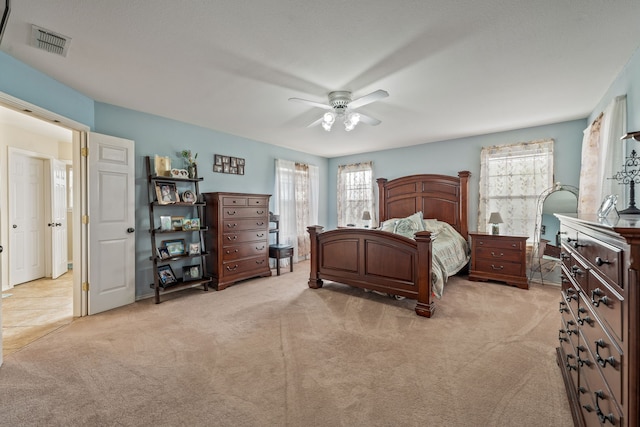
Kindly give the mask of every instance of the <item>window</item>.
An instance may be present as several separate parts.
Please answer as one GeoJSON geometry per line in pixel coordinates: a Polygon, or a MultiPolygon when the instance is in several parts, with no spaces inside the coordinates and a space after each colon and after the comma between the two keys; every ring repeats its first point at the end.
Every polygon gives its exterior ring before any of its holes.
{"type": "Polygon", "coordinates": [[[371,216],[371,226],[377,226],[375,215],[374,202],[374,194],[372,162],[366,162],[354,164],[338,166],[337,188],[338,198],[337,200],[338,226],[346,226],[347,224],[360,225],[369,225],[369,219],[365,222],[362,218],[365,211],[369,212],[371,216]]]}
{"type": "Polygon", "coordinates": [[[488,147],[483,147],[481,154],[480,198],[478,221],[478,231],[489,231],[490,226],[487,221],[492,212],[499,212],[504,223],[500,225],[500,233],[533,237],[536,218],[536,205],[538,196],[553,184],[553,140],[545,140],[508,145],[488,147]]]}
{"type": "MultiPolygon", "coordinates": [[[[276,187],[274,193],[274,213],[280,214],[280,242],[292,245],[294,249],[294,259],[305,259],[310,253],[310,240],[306,226],[318,224],[318,212],[319,170],[317,166],[309,165],[281,159],[276,159],[276,187]]],[[[287,265],[288,260],[282,260],[283,265],[287,265]]]]}

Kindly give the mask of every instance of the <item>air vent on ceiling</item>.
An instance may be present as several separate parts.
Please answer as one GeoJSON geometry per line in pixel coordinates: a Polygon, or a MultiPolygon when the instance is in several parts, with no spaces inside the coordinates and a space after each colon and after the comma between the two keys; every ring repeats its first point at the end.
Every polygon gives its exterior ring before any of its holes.
{"type": "Polygon", "coordinates": [[[66,57],[71,40],[71,38],[37,26],[32,24],[31,45],[37,48],[66,57]]]}

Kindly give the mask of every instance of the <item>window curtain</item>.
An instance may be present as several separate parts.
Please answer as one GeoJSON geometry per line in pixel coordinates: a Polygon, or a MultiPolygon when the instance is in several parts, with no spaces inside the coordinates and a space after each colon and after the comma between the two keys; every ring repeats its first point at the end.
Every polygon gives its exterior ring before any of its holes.
{"type": "Polygon", "coordinates": [[[338,226],[345,226],[348,224],[361,225],[359,226],[368,225],[372,227],[377,227],[377,218],[374,201],[375,199],[372,166],[373,162],[367,162],[338,166],[337,187],[337,212],[338,216],[337,221],[338,226]],[[371,220],[363,220],[363,213],[366,211],[370,212],[371,220]]]}
{"type": "MultiPolygon", "coordinates": [[[[294,260],[309,258],[310,250],[310,242],[306,226],[318,224],[318,213],[319,171],[318,167],[281,159],[276,159],[276,178],[274,196],[274,213],[280,216],[279,233],[280,243],[292,245],[294,252],[294,260]]],[[[281,266],[288,266],[289,260],[284,258],[281,262],[281,266]]]]}
{"type": "Polygon", "coordinates": [[[501,234],[508,234],[532,237],[534,233],[536,217],[536,205],[538,196],[553,184],[553,140],[543,140],[499,146],[483,147],[481,153],[480,194],[477,230],[490,232],[489,216],[493,212],[499,212],[504,223],[499,225],[501,234]]]}
{"type": "Polygon", "coordinates": [[[582,147],[582,158],[580,178],[578,213],[594,214],[598,210],[602,201],[607,195],[614,194],[618,195],[618,210],[626,208],[626,187],[612,178],[617,171],[621,170],[624,164],[625,144],[619,139],[625,133],[626,125],[626,94],[615,98],[607,107],[584,131],[582,147]]]}

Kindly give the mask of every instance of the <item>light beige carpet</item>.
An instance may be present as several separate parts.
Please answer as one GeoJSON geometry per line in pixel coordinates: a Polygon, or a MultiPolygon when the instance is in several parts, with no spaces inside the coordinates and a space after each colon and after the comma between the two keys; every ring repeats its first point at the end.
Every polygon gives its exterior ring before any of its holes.
{"type": "Polygon", "coordinates": [[[314,290],[307,287],[309,263],[296,264],[294,273],[243,282],[219,292],[190,290],[172,294],[157,306],[150,299],[116,310],[78,320],[6,357],[0,372],[0,425],[189,426],[508,426],[524,427],[573,425],[555,355],[559,322],[557,288],[535,285],[528,291],[497,284],[471,282],[458,277],[451,279],[432,319],[415,316],[413,300],[398,301],[338,284],[326,283],[324,289],[314,290]]]}

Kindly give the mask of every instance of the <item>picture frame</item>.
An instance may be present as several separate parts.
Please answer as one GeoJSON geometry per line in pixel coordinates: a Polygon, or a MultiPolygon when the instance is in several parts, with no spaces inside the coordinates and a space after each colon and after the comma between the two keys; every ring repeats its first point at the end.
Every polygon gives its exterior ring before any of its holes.
{"type": "Polygon", "coordinates": [[[155,174],[158,176],[170,176],[171,166],[171,159],[167,156],[163,156],[155,155],[154,164],[155,174]]]}
{"type": "Polygon", "coordinates": [[[606,218],[611,212],[615,210],[615,207],[617,203],[618,196],[614,194],[606,196],[597,212],[598,218],[606,218]]]}
{"type": "Polygon", "coordinates": [[[160,216],[160,230],[163,231],[169,231],[173,230],[172,225],[172,221],[171,216],[160,216]]]}
{"type": "Polygon", "coordinates": [[[181,200],[186,203],[190,203],[194,204],[197,200],[196,196],[194,192],[190,190],[187,190],[183,192],[181,196],[181,200]]]}
{"type": "Polygon", "coordinates": [[[202,273],[201,268],[199,264],[195,264],[182,267],[183,277],[183,281],[186,282],[191,281],[198,280],[202,278],[202,273]]]}
{"type": "Polygon", "coordinates": [[[185,218],[182,222],[182,230],[185,231],[189,231],[192,229],[191,226],[191,219],[185,218]]]}
{"type": "Polygon", "coordinates": [[[172,230],[176,231],[180,231],[183,230],[183,222],[185,218],[182,216],[171,216],[171,226],[172,230]]]}
{"type": "Polygon", "coordinates": [[[245,159],[237,157],[216,154],[214,155],[213,170],[214,172],[230,174],[241,175],[245,175],[245,159]]]}
{"type": "Polygon", "coordinates": [[[184,169],[177,169],[173,168],[175,169],[171,169],[170,174],[171,177],[176,178],[185,179],[189,178],[188,170],[184,169]]]}
{"type": "Polygon", "coordinates": [[[162,246],[165,247],[171,257],[181,256],[186,254],[185,249],[185,239],[174,239],[170,240],[166,240],[162,241],[162,246]]]}
{"type": "Polygon", "coordinates": [[[159,282],[161,287],[167,287],[178,282],[178,281],[170,265],[164,265],[162,266],[158,266],[157,271],[159,282]]]}
{"type": "Polygon", "coordinates": [[[200,218],[192,218],[190,222],[190,230],[199,230],[200,228],[200,218]]]}
{"type": "Polygon", "coordinates": [[[190,243],[189,246],[188,254],[192,256],[195,255],[199,255],[201,252],[201,247],[199,242],[193,242],[195,243],[190,243]]]}
{"type": "Polygon", "coordinates": [[[161,259],[166,260],[164,259],[169,259],[171,256],[168,251],[166,247],[158,247],[157,249],[158,257],[161,259]]]}
{"type": "Polygon", "coordinates": [[[179,202],[180,200],[177,190],[176,183],[173,182],[157,181],[155,183],[155,187],[157,199],[158,204],[162,205],[173,204],[179,202]]]}

